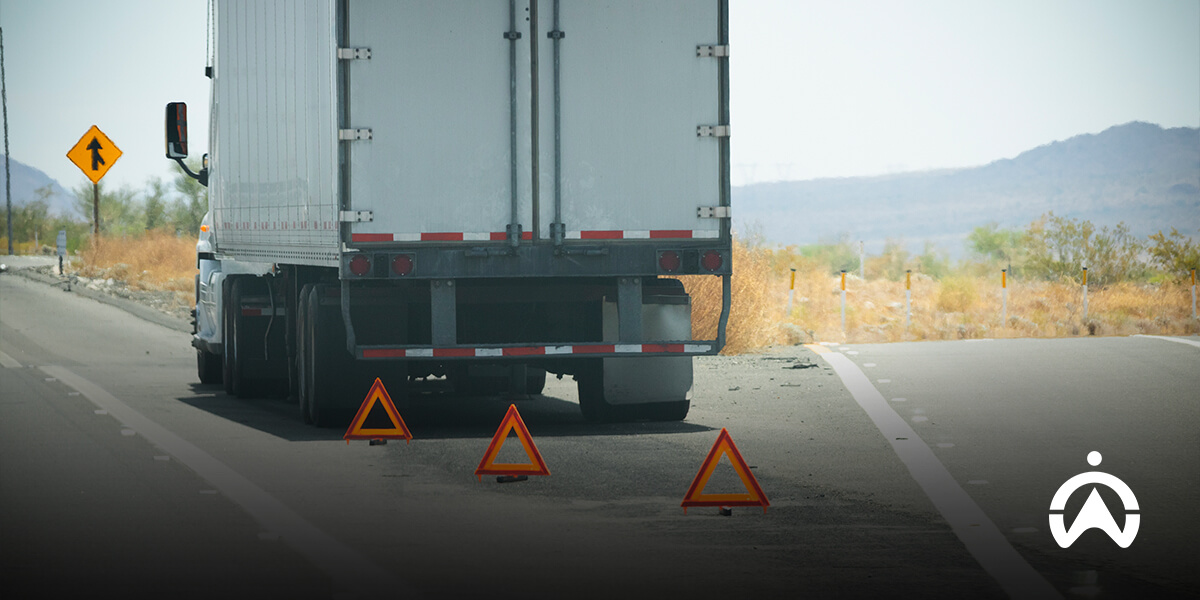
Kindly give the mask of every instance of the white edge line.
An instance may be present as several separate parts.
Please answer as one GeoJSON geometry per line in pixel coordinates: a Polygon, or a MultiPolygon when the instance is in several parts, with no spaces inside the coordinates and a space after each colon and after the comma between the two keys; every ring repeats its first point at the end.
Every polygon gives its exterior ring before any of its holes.
{"type": "Polygon", "coordinates": [[[189,468],[245,510],[267,531],[278,532],[283,540],[345,588],[367,596],[410,596],[416,592],[361,555],[309,523],[291,509],[246,478],[199,448],[141,414],[97,385],[61,366],[42,366],[43,371],[78,391],[99,407],[189,468]]]}
{"type": "Polygon", "coordinates": [[[1198,347],[1200,347],[1200,342],[1175,337],[1151,335],[1137,334],[1132,337],[1151,338],[1174,342],[1186,344],[1198,347]]]}
{"type": "Polygon", "coordinates": [[[3,366],[5,368],[22,368],[21,363],[2,351],[0,351],[0,366],[3,366]]]}
{"type": "Polygon", "coordinates": [[[928,446],[890,406],[861,370],[847,357],[836,351],[820,354],[835,370],[855,399],[885,437],[911,474],[974,558],[1001,586],[1011,598],[1063,598],[1060,594],[1017,552],[986,514],[962,488],[928,446]]]}

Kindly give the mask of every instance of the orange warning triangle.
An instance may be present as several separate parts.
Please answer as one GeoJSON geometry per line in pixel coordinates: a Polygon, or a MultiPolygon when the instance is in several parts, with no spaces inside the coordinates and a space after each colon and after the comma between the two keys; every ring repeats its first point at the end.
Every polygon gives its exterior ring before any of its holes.
{"type": "Polygon", "coordinates": [[[765,514],[769,502],[726,429],[723,428],[692,483],[681,505],[686,513],[689,506],[762,506],[765,514]],[[733,467],[747,490],[746,494],[704,494],[703,491],[715,469],[722,455],[728,456],[733,467]]]}
{"type": "Polygon", "coordinates": [[[481,481],[483,475],[550,475],[548,468],[533,442],[530,434],[514,404],[510,406],[475,473],[481,481]],[[510,432],[515,432],[530,460],[529,464],[498,464],[494,462],[500,450],[507,439],[510,432]]]}
{"type": "Polygon", "coordinates": [[[347,441],[352,440],[405,439],[406,443],[412,439],[411,434],[380,379],[376,378],[365,399],[351,423],[344,437],[347,441]],[[387,428],[365,428],[364,424],[376,404],[382,405],[393,427],[387,428]]]}

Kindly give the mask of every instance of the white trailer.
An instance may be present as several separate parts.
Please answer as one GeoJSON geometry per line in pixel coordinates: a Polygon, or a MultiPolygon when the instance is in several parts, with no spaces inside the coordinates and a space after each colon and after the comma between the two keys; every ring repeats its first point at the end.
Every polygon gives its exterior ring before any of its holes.
{"type": "MultiPolygon", "coordinates": [[[[484,391],[498,385],[516,393],[540,391],[546,372],[574,375],[584,416],[594,420],[683,419],[688,411],[693,356],[715,354],[723,346],[731,272],[727,0],[500,0],[468,2],[433,0],[215,0],[209,157],[199,177],[209,185],[210,215],[198,244],[197,331],[194,337],[201,381],[223,380],[228,391],[241,396],[285,388],[297,397],[306,420],[321,425],[344,424],[377,375],[398,399],[410,378],[445,374],[459,387],[484,391]],[[724,297],[716,340],[692,340],[689,299],[675,275],[709,275],[723,278],[724,297]]],[[[167,158],[186,157],[186,108],[174,103],[167,110],[167,158]]]]}

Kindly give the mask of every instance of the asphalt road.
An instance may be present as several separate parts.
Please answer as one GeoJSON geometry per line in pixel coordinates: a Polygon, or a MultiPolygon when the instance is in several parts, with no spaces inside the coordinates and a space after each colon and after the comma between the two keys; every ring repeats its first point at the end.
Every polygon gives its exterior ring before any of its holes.
{"type": "MultiPolygon", "coordinates": [[[[344,443],[341,431],[307,428],[293,405],[282,399],[238,400],[197,382],[187,334],[133,317],[122,310],[10,274],[0,276],[0,589],[5,597],[120,594],[129,597],[339,597],[396,596],[583,597],[1002,597],[1021,589],[1084,597],[1186,596],[1200,591],[1195,572],[1198,443],[1196,406],[1200,348],[1147,337],[834,347],[823,357],[801,347],[776,349],[764,355],[697,359],[692,411],[684,423],[591,425],[579,417],[573,382],[550,380],[543,395],[522,399],[449,397],[434,390],[417,397],[403,417],[416,438],[409,444],[344,443]],[[1069,476],[1097,468],[1126,480],[1141,502],[1142,529],[1131,548],[1119,549],[1099,531],[1087,531],[1069,550],[1057,547],[1046,526],[1050,497],[1069,476]],[[721,429],[726,427],[770,501],[768,510],[738,507],[727,517],[711,508],[680,509],[680,502],[721,429]],[[472,475],[509,404],[515,402],[552,474],[509,485],[472,475]],[[864,401],[848,369],[856,370],[884,400],[864,401]],[[915,440],[892,440],[896,420],[913,430],[915,440]],[[1105,456],[1100,468],[1088,467],[1084,456],[1095,449],[1105,456]],[[956,511],[965,501],[982,512],[956,511]],[[990,523],[999,535],[977,534],[990,523]]],[[[732,466],[719,465],[705,492],[742,492],[732,466]]],[[[520,447],[509,442],[499,458],[516,462],[520,447]]]]}

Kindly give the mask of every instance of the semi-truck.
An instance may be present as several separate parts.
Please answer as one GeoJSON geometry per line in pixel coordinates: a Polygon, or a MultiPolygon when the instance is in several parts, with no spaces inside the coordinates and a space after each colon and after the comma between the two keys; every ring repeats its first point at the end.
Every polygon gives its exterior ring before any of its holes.
{"type": "Polygon", "coordinates": [[[188,167],[186,104],[170,103],[166,111],[166,154],[208,187],[209,210],[199,233],[194,336],[199,378],[241,398],[274,393],[295,397],[304,420],[318,426],[344,426],[378,376],[396,403],[403,404],[410,381],[443,377],[462,393],[540,393],[548,373],[575,378],[582,415],[592,421],[683,420],[689,409],[693,357],[719,353],[729,313],[731,271],[728,1],[724,0],[499,0],[468,2],[432,0],[213,0],[211,14],[209,151],[197,173],[188,167]],[[719,277],[722,294],[717,332],[694,340],[683,276],[719,277]]]}

